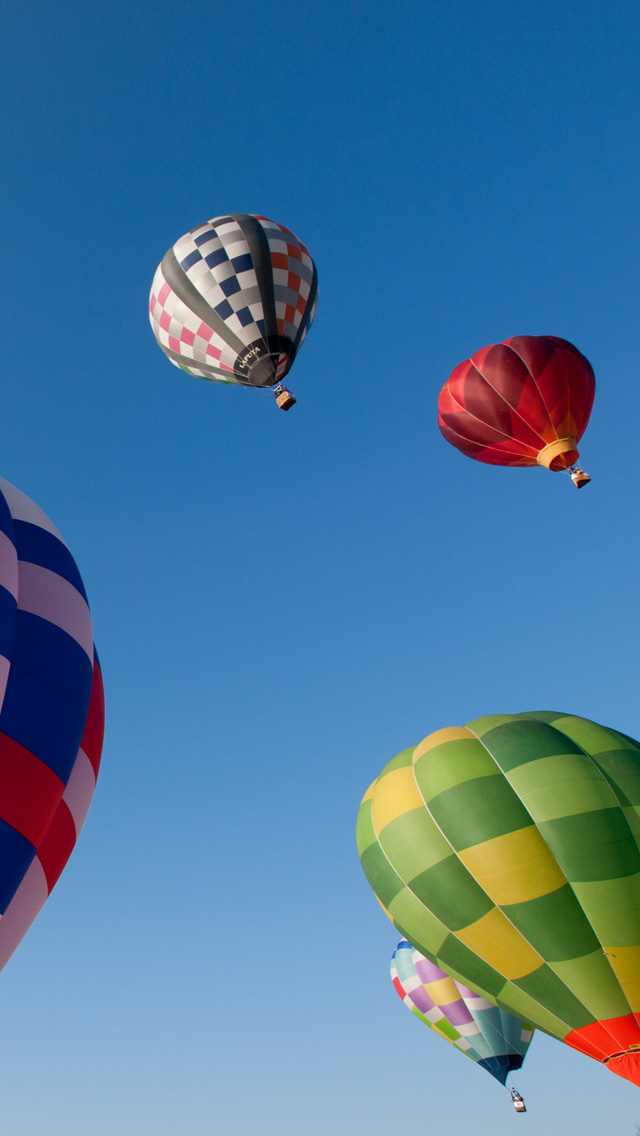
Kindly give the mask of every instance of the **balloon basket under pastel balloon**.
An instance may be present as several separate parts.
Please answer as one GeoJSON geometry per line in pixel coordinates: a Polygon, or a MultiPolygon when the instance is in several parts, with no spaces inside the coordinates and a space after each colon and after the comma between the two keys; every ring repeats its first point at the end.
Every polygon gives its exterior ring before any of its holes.
{"type": "Polygon", "coordinates": [[[520,1094],[513,1088],[510,1090],[511,1094],[511,1098],[514,1105],[515,1111],[519,1113],[523,1113],[527,1112],[524,1100],[520,1094]]]}
{"type": "Polygon", "coordinates": [[[274,389],[274,393],[278,407],[285,411],[289,410],[297,401],[288,389],[281,384],[277,384],[279,385],[274,389]]]}

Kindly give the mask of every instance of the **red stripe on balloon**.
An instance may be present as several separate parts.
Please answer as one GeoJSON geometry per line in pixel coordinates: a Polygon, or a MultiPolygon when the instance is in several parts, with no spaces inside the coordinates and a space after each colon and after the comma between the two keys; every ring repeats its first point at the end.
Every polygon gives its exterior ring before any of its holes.
{"type": "Polygon", "coordinates": [[[64,800],[62,800],[51,823],[38,852],[38,856],[45,874],[49,891],[53,889],[63,870],[73,850],[76,840],[76,831],[74,822],[70,811],[64,800]]]}
{"type": "Polygon", "coordinates": [[[29,841],[37,848],[42,840],[64,793],[64,783],[53,770],[27,749],[5,734],[0,732],[0,817],[29,841]]]}

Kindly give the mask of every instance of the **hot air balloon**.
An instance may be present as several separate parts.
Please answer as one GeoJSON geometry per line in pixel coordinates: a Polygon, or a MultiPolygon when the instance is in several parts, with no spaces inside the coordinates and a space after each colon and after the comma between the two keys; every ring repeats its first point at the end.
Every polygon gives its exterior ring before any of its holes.
{"type": "Polygon", "coordinates": [[[419,952],[405,939],[398,944],[391,960],[391,976],[394,987],[404,1003],[420,1020],[464,1053],[504,1085],[509,1074],[522,1066],[533,1032],[528,1025],[453,978],[419,952]]]}
{"type": "Polygon", "coordinates": [[[544,466],[553,471],[569,471],[576,488],[582,488],[591,479],[584,471],[574,467],[579,457],[578,444],[588,424],[595,393],[594,372],[588,360],[569,341],[553,336],[518,336],[484,348],[456,367],[440,392],[438,405],[440,429],[446,440],[467,456],[484,463],[511,466],[544,466]]]}
{"type": "Polygon", "coordinates": [[[148,312],[155,337],[170,361],[188,373],[208,380],[261,388],[275,388],[276,402],[285,411],[297,401],[282,384],[300,348],[315,315],[317,296],[317,271],[308,250],[289,229],[261,216],[234,214],[212,218],[179,239],[164,257],[154,276],[148,312]]]}
{"type": "Polygon", "coordinates": [[[400,933],[431,961],[490,1000],[640,1086],[640,744],[625,735],[578,716],[546,711],[514,715],[495,715],[436,732],[391,760],[367,792],[359,810],[357,834],[362,866],[374,892],[400,933]]]}
{"type": "Polygon", "coordinates": [[[104,725],[104,700],[101,673],[92,638],[92,624],[83,584],[73,557],[46,515],[23,493],[0,478],[0,968],[4,966],[52,890],[71,853],[91,802],[100,763],[104,725]]]}

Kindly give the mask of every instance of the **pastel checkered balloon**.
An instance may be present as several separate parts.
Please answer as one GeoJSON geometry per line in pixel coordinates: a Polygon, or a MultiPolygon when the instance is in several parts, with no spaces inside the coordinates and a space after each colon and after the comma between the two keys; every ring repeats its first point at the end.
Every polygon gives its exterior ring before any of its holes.
{"type": "Polygon", "coordinates": [[[23,493],[0,478],[0,969],[4,966],[54,887],[73,849],[91,803],[100,764],[104,727],[104,699],[101,673],[92,638],[92,623],[83,583],[71,553],[45,514],[23,493]]]}
{"type": "Polygon", "coordinates": [[[212,218],[179,239],[164,257],[154,276],[149,305],[150,322],[158,343],[172,363],[191,374],[208,380],[257,387],[272,387],[286,376],[305,338],[315,314],[317,298],[317,271],[308,250],[288,228],[261,216],[234,214],[212,218]]]}
{"type": "Polygon", "coordinates": [[[406,939],[398,944],[391,961],[391,977],[394,987],[404,1003],[421,1021],[505,1085],[509,1073],[521,1067],[533,1033],[531,1027],[453,978],[412,947],[406,939]]]}
{"type": "Polygon", "coordinates": [[[361,863],[375,894],[400,933],[430,961],[493,1002],[640,1086],[640,744],[626,735],[583,718],[558,712],[541,711],[515,715],[495,715],[437,731],[391,760],[370,787],[359,808],[357,835],[361,863]]]}

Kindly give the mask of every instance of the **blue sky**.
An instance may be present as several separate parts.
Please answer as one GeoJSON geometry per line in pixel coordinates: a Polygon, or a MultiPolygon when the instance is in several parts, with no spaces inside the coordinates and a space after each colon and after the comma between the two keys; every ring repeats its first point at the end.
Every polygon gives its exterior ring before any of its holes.
{"type": "MultiPolygon", "coordinates": [[[[499,1086],[410,1018],[390,987],[387,962],[397,941],[360,872],[353,833],[359,799],[388,758],[433,730],[494,712],[565,708],[638,736],[637,487],[633,465],[640,407],[636,356],[638,228],[637,10],[632,3],[584,2],[268,3],[25,3],[3,16],[0,198],[3,215],[3,474],[49,513],[77,558],[90,599],[107,692],[107,733],[99,788],[80,843],[56,891],[0,979],[4,1126],[13,1135],[228,1136],[382,1136],[397,1128],[497,1136],[517,1121],[499,1086]],[[169,245],[198,222],[227,211],[260,213],[286,224],[307,244],[319,267],[320,297],[316,321],[290,376],[299,405],[283,416],[265,393],[205,384],[170,367],[154,342],[145,313],[153,271],[169,245]],[[594,483],[578,495],[564,476],[481,466],[448,447],[437,430],[436,395],[454,366],[478,348],[510,335],[547,333],[569,338],[593,361],[599,390],[581,454],[594,483]]],[[[633,1134],[640,1114],[639,1090],[547,1038],[537,1037],[518,1082],[530,1109],[524,1125],[547,1136],[633,1134]]]]}

